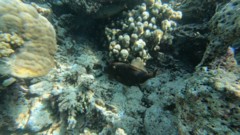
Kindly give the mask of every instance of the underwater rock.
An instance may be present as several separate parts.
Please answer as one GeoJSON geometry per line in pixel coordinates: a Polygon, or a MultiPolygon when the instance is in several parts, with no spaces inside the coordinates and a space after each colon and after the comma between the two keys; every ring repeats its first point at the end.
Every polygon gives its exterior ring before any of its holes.
{"type": "Polygon", "coordinates": [[[11,85],[16,82],[16,79],[12,77],[9,78],[3,81],[2,85],[5,87],[7,87],[11,85]]]}
{"type": "Polygon", "coordinates": [[[187,83],[182,91],[184,97],[177,98],[176,106],[178,110],[178,130],[180,135],[193,134],[199,134],[200,131],[204,134],[239,134],[240,120],[239,114],[240,106],[240,102],[239,98],[240,96],[239,92],[240,88],[239,81],[239,72],[235,73],[225,71],[221,69],[213,70],[197,72],[190,78],[186,80],[187,83]]]}
{"type": "Polygon", "coordinates": [[[195,24],[186,24],[179,26],[175,32],[174,33],[175,38],[174,51],[175,54],[178,59],[182,59],[189,62],[191,64],[195,67],[201,60],[206,49],[208,42],[209,44],[209,40],[208,36],[210,35],[210,31],[208,27],[207,23],[197,24],[193,23],[195,24]]]}
{"type": "Polygon", "coordinates": [[[40,82],[39,82],[30,86],[29,92],[32,94],[35,94],[40,96],[46,93],[49,93],[50,91],[53,87],[51,83],[47,81],[42,81],[40,82]]]}
{"type": "Polygon", "coordinates": [[[135,86],[130,86],[132,87],[127,87],[126,93],[121,93],[124,92],[119,90],[114,90],[115,92],[112,97],[112,99],[111,104],[117,107],[118,109],[117,113],[120,120],[116,121],[117,120],[113,121],[112,119],[112,122],[116,128],[120,128],[124,130],[126,134],[135,135],[141,134],[143,129],[142,126],[143,120],[140,115],[143,114],[146,110],[146,109],[143,105],[142,107],[141,101],[143,97],[143,93],[139,88],[135,86]]]}
{"type": "Polygon", "coordinates": [[[219,1],[211,0],[201,0],[203,1],[195,0],[182,0],[180,1],[174,1],[173,3],[174,7],[178,10],[180,10],[183,12],[184,16],[182,20],[185,23],[201,23],[207,20],[209,20],[214,13],[216,9],[220,4],[220,2],[224,2],[228,0],[217,0],[219,1]]]}
{"type": "Polygon", "coordinates": [[[146,129],[147,134],[152,135],[158,134],[159,135],[163,134],[170,135],[175,135],[177,134],[177,130],[176,125],[173,121],[174,117],[169,111],[165,111],[161,109],[158,105],[154,105],[147,109],[147,110],[145,114],[144,122],[144,126],[146,129]],[[160,127],[162,128],[159,128],[160,127]]]}
{"type": "Polygon", "coordinates": [[[142,0],[130,0],[132,1],[126,0],[76,0],[62,0],[62,3],[67,5],[71,11],[72,11],[77,14],[85,14],[91,16],[92,16],[95,18],[107,18],[111,16],[115,15],[125,9],[134,7],[135,5],[140,3],[144,1],[142,0]]]}
{"type": "Polygon", "coordinates": [[[30,114],[28,121],[26,125],[26,127],[30,130],[34,132],[37,132],[41,130],[45,127],[51,126],[49,125],[53,122],[51,118],[50,119],[51,115],[50,113],[46,108],[47,106],[48,105],[44,103],[37,99],[34,101],[33,101],[30,114]]]}
{"type": "Polygon", "coordinates": [[[217,8],[215,13],[212,17],[208,23],[211,33],[209,37],[208,37],[210,41],[208,45],[207,46],[206,50],[202,59],[198,66],[198,67],[207,66],[210,68],[214,68],[215,65],[215,67],[219,66],[213,64],[220,60],[218,59],[228,53],[228,48],[234,45],[239,43],[240,30],[239,23],[239,19],[240,19],[239,15],[237,11],[239,10],[240,6],[240,1],[236,0],[232,0],[227,3],[217,8]]]}

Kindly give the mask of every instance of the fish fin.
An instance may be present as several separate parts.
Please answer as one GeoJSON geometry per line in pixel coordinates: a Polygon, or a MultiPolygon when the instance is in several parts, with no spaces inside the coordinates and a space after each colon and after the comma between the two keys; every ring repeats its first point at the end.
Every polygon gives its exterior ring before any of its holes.
{"type": "Polygon", "coordinates": [[[153,77],[154,77],[160,73],[159,69],[155,69],[153,72],[153,77]]]}
{"type": "Polygon", "coordinates": [[[140,69],[146,72],[147,72],[146,68],[145,67],[145,63],[138,57],[134,59],[131,61],[131,66],[135,67],[136,68],[140,69]]]}

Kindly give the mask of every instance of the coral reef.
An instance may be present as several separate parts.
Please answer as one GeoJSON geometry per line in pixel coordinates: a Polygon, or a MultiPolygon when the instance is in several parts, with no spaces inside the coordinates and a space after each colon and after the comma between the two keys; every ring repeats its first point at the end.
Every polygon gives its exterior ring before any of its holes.
{"type": "MultiPolygon", "coordinates": [[[[77,0],[79,1],[73,0],[62,0],[61,3],[68,5],[70,9],[76,13],[77,14],[81,13],[89,15],[95,18],[106,18],[114,15],[120,12],[126,8],[130,8],[135,5],[143,1],[144,0],[130,0],[132,1],[124,0],[102,0],[98,1],[94,0],[77,0]]],[[[55,3],[60,3],[59,1],[55,3]]]]}
{"type": "Polygon", "coordinates": [[[56,41],[55,32],[53,26],[49,23],[47,19],[40,15],[38,13],[31,5],[25,4],[18,0],[14,0],[10,1],[0,1],[0,8],[1,14],[0,18],[1,44],[1,56],[8,56],[1,65],[1,74],[9,74],[20,78],[35,77],[44,75],[48,73],[50,69],[54,66],[53,57],[56,51],[56,41]]]}
{"type": "Polygon", "coordinates": [[[239,107],[240,103],[239,96],[240,89],[239,80],[239,72],[233,73],[220,69],[216,70],[212,70],[208,71],[203,70],[202,72],[195,73],[192,77],[188,79],[188,82],[183,90],[184,97],[180,98],[176,105],[179,112],[178,117],[179,134],[185,135],[186,134],[238,134],[240,125],[239,120],[239,107]]]}
{"type": "MultiPolygon", "coordinates": [[[[180,43],[187,43],[185,37],[196,41],[197,38],[204,39],[206,42],[199,42],[197,52],[201,49],[201,61],[197,67],[197,71],[188,79],[186,79],[186,86],[181,90],[183,95],[178,95],[177,102],[178,118],[178,128],[179,134],[239,134],[239,122],[239,115],[238,117],[239,109],[239,68],[234,57],[236,45],[239,41],[238,25],[237,25],[238,16],[235,11],[239,8],[239,1],[232,0],[230,1],[219,1],[219,4],[214,1],[207,1],[215,5],[211,12],[207,13],[208,8],[202,7],[206,1],[202,1],[186,0],[187,3],[198,3],[200,10],[200,16],[189,15],[190,18],[187,17],[192,24],[182,26],[179,30],[177,34],[180,38],[182,36],[180,43]],[[205,18],[204,23],[198,24],[193,23],[195,16],[199,19],[205,18]],[[189,34],[193,33],[199,32],[199,34],[192,34],[193,38],[189,38],[189,34]],[[189,31],[189,26],[194,27],[191,31],[189,31]],[[199,29],[198,26],[204,26],[204,29],[199,29]],[[207,49],[203,49],[205,45],[207,49]]],[[[183,14],[192,9],[199,9],[190,4],[183,3],[180,7],[186,6],[186,10],[183,10],[183,14]]],[[[183,19],[184,22],[189,21],[183,19]]]]}
{"type": "Polygon", "coordinates": [[[209,22],[210,29],[211,31],[211,35],[209,36],[210,40],[210,42],[207,47],[201,62],[198,66],[205,66],[209,65],[217,59],[222,56],[228,51],[228,47],[239,42],[240,31],[239,28],[240,28],[238,24],[239,18],[238,13],[234,12],[240,8],[240,2],[236,0],[232,0],[226,4],[215,13],[209,22]]]}
{"type": "Polygon", "coordinates": [[[33,2],[31,2],[31,5],[36,9],[38,13],[44,16],[47,16],[51,14],[51,10],[48,8],[44,8],[40,6],[33,2]]]}
{"type": "Polygon", "coordinates": [[[217,0],[219,1],[213,0],[204,0],[200,1],[196,0],[174,0],[172,3],[175,9],[182,11],[183,15],[184,13],[184,18],[181,20],[185,23],[201,23],[205,21],[207,21],[212,17],[215,12],[215,9],[230,0],[217,0]]]}
{"type": "Polygon", "coordinates": [[[59,69],[53,73],[55,77],[53,77],[56,83],[56,89],[52,92],[56,91],[55,98],[52,102],[56,104],[58,109],[62,115],[61,119],[65,122],[61,124],[65,127],[64,123],[66,123],[69,131],[73,130],[74,133],[88,133],[105,134],[109,132],[113,134],[120,128],[124,129],[124,132],[129,133],[138,133],[141,126],[140,122],[141,119],[130,114],[134,114],[137,112],[143,112],[145,108],[140,105],[142,94],[140,90],[136,87],[132,87],[127,93],[123,95],[122,91],[124,86],[115,82],[109,82],[107,76],[102,76],[98,71],[102,72],[102,68],[96,68],[96,65],[102,63],[100,60],[103,55],[89,50],[91,43],[81,40],[81,45],[77,45],[78,41],[72,43],[70,38],[69,41],[64,41],[69,45],[61,46],[61,55],[57,55],[62,59],[59,63],[59,69]],[[71,44],[78,47],[71,48],[71,50],[77,53],[72,56],[72,61],[68,58],[64,58],[69,50],[67,50],[71,44]],[[86,52],[83,54],[79,55],[78,52],[86,52]],[[80,132],[76,127],[78,127],[81,126],[80,132]],[[82,51],[75,51],[79,49],[82,51]],[[62,64],[64,60],[66,63],[62,64]],[[86,70],[90,68],[90,71],[86,70]],[[127,128],[131,126],[131,129],[127,128]],[[97,57],[95,56],[97,53],[97,57]]]}
{"type": "MultiPolygon", "coordinates": [[[[145,108],[140,105],[142,94],[140,90],[136,87],[130,88],[127,93],[123,95],[123,85],[113,82],[109,82],[108,78],[98,73],[103,70],[100,68],[96,68],[96,66],[100,61],[102,54],[99,54],[90,50],[91,43],[81,39],[81,44],[77,41],[73,42],[69,37],[69,41],[63,41],[67,44],[60,46],[60,55],[56,55],[60,61],[58,61],[58,69],[54,70],[49,74],[54,82],[54,87],[52,90],[53,100],[51,100],[54,108],[56,108],[60,115],[61,116],[56,119],[61,120],[58,129],[61,128],[68,127],[64,132],[87,134],[87,133],[96,134],[102,134],[119,132],[118,128],[125,129],[120,132],[133,133],[139,133],[141,125],[140,123],[141,119],[132,115],[138,112],[143,112],[145,108]],[[70,58],[66,55],[70,50],[76,52],[70,58]],[[74,47],[68,47],[73,45],[74,47]],[[94,56],[97,54],[98,57],[94,56]],[[81,52],[81,54],[76,54],[81,52]]],[[[55,133],[60,133],[57,129],[53,129],[55,133]]]]}
{"type": "MultiPolygon", "coordinates": [[[[35,8],[18,0],[7,1],[0,1],[0,61],[9,64],[15,60],[28,68],[30,64],[34,70],[39,70],[38,64],[45,64],[44,69],[49,70],[53,63],[52,57],[56,50],[55,32],[51,24],[39,14],[45,10],[39,6],[46,5],[54,12],[49,18],[56,29],[56,34],[59,45],[54,58],[55,68],[45,75],[38,78],[39,74],[30,78],[26,72],[18,78],[19,74],[11,76],[0,75],[0,135],[15,134],[72,135],[78,134],[83,135],[155,135],[168,134],[172,135],[231,134],[240,134],[240,118],[240,70],[236,60],[239,49],[239,33],[237,12],[239,8],[239,0],[221,0],[217,2],[213,0],[206,1],[186,0],[171,0],[170,4],[162,4],[159,0],[145,0],[143,4],[139,4],[135,9],[130,10],[111,18],[109,22],[104,11],[102,19],[107,22],[95,23],[99,27],[93,35],[88,35],[76,27],[84,19],[76,15],[79,11],[91,19],[109,5],[113,5],[119,2],[128,3],[127,0],[88,0],[70,1],[83,4],[76,8],[83,8],[74,13],[65,7],[63,0],[23,0],[28,3],[36,2],[35,8]],[[157,69],[157,74],[143,83],[136,86],[127,86],[113,79],[106,72],[106,68],[109,64],[109,50],[113,59],[124,65],[133,65],[142,71],[130,79],[135,81],[141,78],[147,70],[151,71],[157,69]],[[85,6],[98,2],[101,6],[95,10],[89,10],[91,15],[87,15],[85,6]],[[187,16],[176,26],[175,20],[181,18],[181,13],[175,10],[185,8],[183,13],[187,16]],[[107,49],[98,39],[109,42],[107,49]],[[148,62],[146,67],[138,62],[148,62]],[[81,20],[74,22],[73,17],[81,20]],[[150,55],[155,58],[148,61],[150,55]],[[202,63],[193,70],[202,59],[202,63]],[[105,31],[108,39],[104,38],[105,31]],[[194,15],[187,12],[194,11],[194,15]],[[187,21],[191,18],[197,20],[187,21]],[[57,12],[64,9],[64,12],[57,12]]],[[[121,74],[115,75],[128,81],[130,68],[122,69],[121,74]]],[[[1,65],[1,71],[11,70],[11,65],[1,65]]],[[[97,28],[88,23],[86,30],[97,28]]],[[[109,6],[111,11],[114,6],[109,6]]],[[[168,0],[162,0],[163,3],[168,0]]]]}
{"type": "Polygon", "coordinates": [[[139,57],[145,62],[151,58],[150,51],[159,51],[161,45],[171,45],[172,43],[173,37],[171,33],[177,25],[173,20],[181,19],[182,15],[181,11],[174,11],[170,6],[166,4],[162,4],[160,0],[156,2],[149,2],[143,3],[132,10],[123,13],[123,17],[116,21],[112,22],[112,24],[105,29],[105,33],[109,42],[109,48],[110,54],[109,52],[110,57],[114,57],[119,61],[127,61],[129,62],[135,58],[139,57]]]}
{"type": "MultiPolygon", "coordinates": [[[[210,31],[208,28],[208,27],[207,23],[202,23],[198,24],[192,23],[190,24],[183,24],[177,27],[177,28],[174,33],[175,40],[174,45],[174,54],[180,59],[188,61],[194,66],[195,66],[201,62],[203,56],[206,49],[207,44],[209,43],[209,39],[208,39],[210,31]]],[[[185,17],[184,15],[183,18],[185,17]]]]}
{"type": "Polygon", "coordinates": [[[219,36],[221,36],[221,38],[224,38],[224,42],[228,43],[226,44],[231,44],[237,41],[239,36],[240,31],[240,27],[238,23],[239,23],[240,18],[237,13],[236,11],[238,11],[240,7],[240,2],[237,0],[231,0],[231,1],[224,5],[222,8],[218,9],[211,19],[209,23],[212,34],[219,36]]]}
{"type": "Polygon", "coordinates": [[[101,4],[97,2],[96,2],[93,0],[88,1],[86,0],[77,0],[79,1],[71,0],[63,0],[63,2],[69,5],[71,9],[77,13],[81,11],[84,12],[84,11],[89,14],[92,13],[96,13],[99,9],[101,6],[101,4]]]}
{"type": "Polygon", "coordinates": [[[59,111],[62,112],[66,112],[67,114],[67,121],[68,125],[67,129],[74,129],[76,125],[77,121],[76,118],[78,113],[82,113],[86,112],[89,106],[89,102],[92,100],[93,96],[90,91],[85,93],[81,91],[82,90],[77,88],[71,87],[66,87],[61,94],[58,99],[58,103],[59,111]]]}
{"type": "Polygon", "coordinates": [[[4,57],[8,57],[15,52],[16,48],[17,48],[23,45],[24,42],[22,38],[21,37],[14,33],[10,34],[11,33],[1,33],[0,36],[0,43],[1,47],[0,54],[0,58],[4,57]]]}
{"type": "MultiPolygon", "coordinates": [[[[211,1],[202,1],[190,0],[182,1],[181,0],[173,2],[174,8],[178,9],[182,11],[184,15],[181,21],[182,25],[179,26],[175,32],[175,53],[179,58],[187,60],[194,65],[198,65],[197,68],[203,66],[207,66],[210,68],[215,68],[219,66],[214,64],[219,63],[219,58],[224,59],[230,59],[228,58],[223,58],[223,56],[229,57],[229,47],[232,48],[234,57],[238,58],[239,54],[238,47],[239,42],[238,38],[239,34],[238,30],[237,21],[238,16],[235,11],[239,8],[238,1],[231,0],[211,1]],[[211,5],[211,8],[205,8],[211,5]],[[189,12],[193,10],[197,10],[194,12],[189,12]],[[196,14],[198,15],[193,15],[192,13],[196,14]]],[[[228,66],[231,67],[235,65],[234,61],[233,63],[228,66]]],[[[239,61],[239,59],[236,60],[239,61]]]]}
{"type": "Polygon", "coordinates": [[[169,71],[165,71],[165,72],[158,75],[157,77],[147,81],[146,85],[144,85],[143,90],[145,91],[142,104],[148,108],[145,113],[144,116],[144,125],[146,133],[144,134],[168,134],[177,135],[178,133],[177,119],[176,102],[178,102],[176,97],[181,96],[180,90],[181,91],[185,86],[185,81],[183,81],[191,75],[187,73],[188,72],[182,70],[175,72],[174,72],[170,70],[169,71]],[[185,74],[184,77],[180,75],[185,74]]]}
{"type": "Polygon", "coordinates": [[[39,132],[43,129],[49,127],[53,122],[52,112],[48,110],[49,108],[49,103],[46,99],[50,98],[50,94],[52,87],[48,81],[41,81],[39,82],[34,82],[37,84],[32,85],[29,90],[28,87],[24,85],[20,85],[19,82],[7,87],[7,90],[1,92],[3,93],[0,93],[5,95],[1,97],[1,102],[0,107],[5,110],[1,112],[1,116],[5,117],[1,123],[1,134],[7,134],[17,132],[21,132],[25,130],[26,130],[33,133],[39,132]],[[26,95],[35,95],[36,92],[38,94],[35,96],[31,96],[30,100],[26,98],[26,95]],[[7,125],[11,127],[9,128],[5,128],[7,125]]]}

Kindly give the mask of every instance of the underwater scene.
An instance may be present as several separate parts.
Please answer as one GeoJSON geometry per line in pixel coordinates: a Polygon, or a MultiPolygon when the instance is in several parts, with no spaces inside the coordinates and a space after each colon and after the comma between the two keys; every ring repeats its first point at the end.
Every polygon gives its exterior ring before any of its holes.
{"type": "Polygon", "coordinates": [[[240,135],[240,0],[0,0],[0,135],[240,135]]]}

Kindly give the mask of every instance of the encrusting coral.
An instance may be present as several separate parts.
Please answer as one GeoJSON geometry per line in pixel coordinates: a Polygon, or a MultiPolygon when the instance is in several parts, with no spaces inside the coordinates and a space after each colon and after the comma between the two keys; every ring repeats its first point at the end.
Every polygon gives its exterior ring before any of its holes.
{"type": "Polygon", "coordinates": [[[151,58],[149,51],[159,51],[160,47],[160,44],[166,44],[171,45],[172,43],[173,37],[171,33],[177,25],[173,20],[181,19],[182,15],[181,11],[175,11],[167,4],[162,4],[161,1],[153,1],[149,0],[144,3],[138,6],[134,9],[124,13],[123,18],[119,20],[114,22],[109,26],[105,28],[105,33],[109,42],[109,49],[110,53],[108,53],[119,61],[130,61],[138,57],[139,57],[145,62],[151,58]]]}
{"type": "Polygon", "coordinates": [[[14,0],[8,1],[4,0],[0,2],[0,40],[1,48],[0,53],[2,60],[0,67],[1,74],[7,74],[15,76],[20,78],[35,77],[42,76],[48,73],[50,69],[54,66],[53,56],[55,53],[57,48],[55,31],[53,27],[49,21],[44,17],[37,12],[35,8],[30,5],[22,3],[20,0],[14,0]]]}

